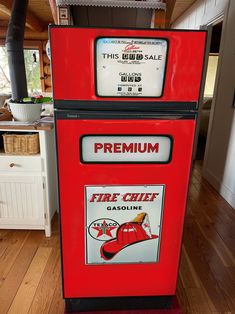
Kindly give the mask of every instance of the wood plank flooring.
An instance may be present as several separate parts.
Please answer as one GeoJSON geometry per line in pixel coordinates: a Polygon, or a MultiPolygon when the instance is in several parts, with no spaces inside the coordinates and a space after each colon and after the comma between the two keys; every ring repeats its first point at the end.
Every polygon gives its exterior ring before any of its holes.
{"type": "MultiPolygon", "coordinates": [[[[194,168],[190,186],[188,207],[186,215],[179,277],[177,291],[178,300],[184,313],[203,314],[211,313],[218,314],[235,314],[235,212],[201,176],[201,164],[197,162],[194,168]]],[[[44,313],[57,314],[64,313],[64,303],[62,298],[61,287],[59,245],[57,216],[53,222],[52,238],[45,238],[43,231],[0,230],[0,314],[8,313],[15,314],[31,314],[44,313]]]]}
{"type": "Polygon", "coordinates": [[[199,161],[194,167],[192,175],[189,193],[189,199],[185,222],[183,242],[180,271],[177,292],[178,299],[184,313],[235,313],[235,231],[235,210],[231,208],[227,202],[217,193],[201,175],[201,165],[199,161]]]}

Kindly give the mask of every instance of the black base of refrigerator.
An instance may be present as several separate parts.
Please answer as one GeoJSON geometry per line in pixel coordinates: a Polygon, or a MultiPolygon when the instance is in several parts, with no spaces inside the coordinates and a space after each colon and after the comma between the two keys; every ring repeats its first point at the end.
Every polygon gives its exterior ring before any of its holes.
{"type": "Polygon", "coordinates": [[[171,309],[173,305],[173,296],[152,296],[148,297],[121,297],[87,298],[65,299],[66,309],[66,313],[77,312],[100,311],[107,311],[130,310],[165,309],[171,309]]]}

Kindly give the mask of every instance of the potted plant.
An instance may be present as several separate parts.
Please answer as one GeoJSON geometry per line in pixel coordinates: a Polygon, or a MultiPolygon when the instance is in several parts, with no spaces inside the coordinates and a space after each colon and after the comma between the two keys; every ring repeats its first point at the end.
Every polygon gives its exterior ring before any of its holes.
{"type": "Polygon", "coordinates": [[[42,105],[43,103],[47,103],[52,101],[52,97],[43,97],[41,94],[40,96],[30,97],[26,97],[28,98],[10,100],[8,103],[9,106],[14,119],[17,121],[32,122],[40,119],[40,117],[42,109],[42,105]]]}

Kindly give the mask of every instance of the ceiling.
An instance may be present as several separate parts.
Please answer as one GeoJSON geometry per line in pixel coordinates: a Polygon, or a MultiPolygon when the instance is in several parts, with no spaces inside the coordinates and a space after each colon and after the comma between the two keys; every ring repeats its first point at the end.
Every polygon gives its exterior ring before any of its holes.
{"type": "MultiPolygon", "coordinates": [[[[53,0],[29,0],[27,16],[26,20],[26,24],[25,39],[47,39],[48,35],[47,28],[49,23],[53,23],[52,11],[49,2],[53,0]]],[[[11,15],[11,9],[13,0],[0,0],[0,38],[5,38],[10,15],[11,15]]]]}
{"type": "MultiPolygon", "coordinates": [[[[49,2],[48,0],[29,0],[28,9],[33,16],[41,22],[45,24],[47,24],[53,21],[52,15],[50,7],[49,2]]],[[[1,25],[5,24],[6,25],[8,24],[9,14],[8,12],[10,11],[12,4],[13,0],[0,0],[0,19],[1,25]]]]}
{"type": "MultiPolygon", "coordinates": [[[[48,24],[54,22],[53,15],[55,18],[56,11],[55,0],[29,0],[25,36],[26,39],[36,39],[40,40],[47,39],[47,30],[48,24]]],[[[110,15],[115,22],[109,26],[119,26],[144,27],[149,27],[151,18],[150,10],[135,9],[131,10],[126,9],[125,15],[119,11],[117,15],[115,11],[111,11],[110,15]],[[135,21],[139,19],[139,24],[135,21]]],[[[195,0],[166,0],[167,7],[166,16],[166,27],[169,28],[171,23],[173,22],[191,6],[195,0]]],[[[11,8],[13,0],[0,0],[0,38],[5,38],[9,17],[11,14],[11,8]]],[[[91,22],[85,25],[93,25],[97,24],[92,19],[104,20],[100,17],[102,14],[100,8],[91,7],[87,9],[82,7],[80,11],[78,7],[74,10],[78,12],[79,20],[85,20],[85,16],[91,22]],[[93,11],[97,9],[97,14],[93,11]]]]}
{"type": "Polygon", "coordinates": [[[175,3],[175,4],[171,18],[171,23],[172,23],[186,11],[196,0],[176,0],[175,3]]]}

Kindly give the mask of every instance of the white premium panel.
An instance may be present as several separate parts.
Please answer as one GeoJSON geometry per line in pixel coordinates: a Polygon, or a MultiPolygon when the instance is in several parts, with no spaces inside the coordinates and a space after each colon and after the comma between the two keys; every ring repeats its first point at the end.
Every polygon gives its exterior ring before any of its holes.
{"type": "Polygon", "coordinates": [[[91,136],[93,135],[88,135],[81,138],[81,156],[83,162],[108,162],[112,163],[125,162],[142,162],[165,163],[170,161],[172,148],[172,139],[168,136],[141,136],[143,135],[135,136],[107,136],[99,135],[91,136]]]}

